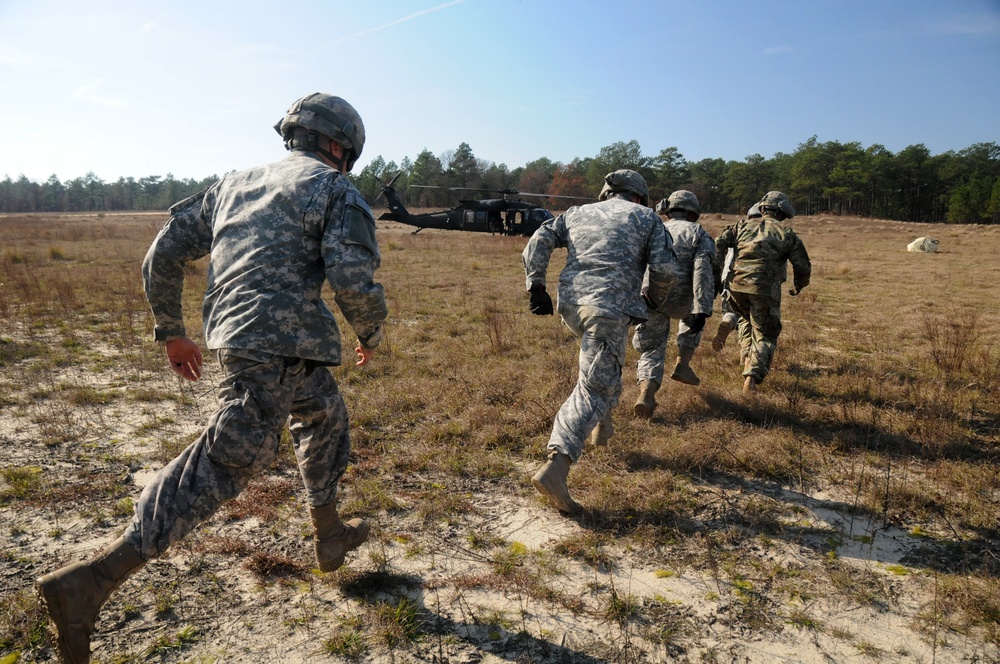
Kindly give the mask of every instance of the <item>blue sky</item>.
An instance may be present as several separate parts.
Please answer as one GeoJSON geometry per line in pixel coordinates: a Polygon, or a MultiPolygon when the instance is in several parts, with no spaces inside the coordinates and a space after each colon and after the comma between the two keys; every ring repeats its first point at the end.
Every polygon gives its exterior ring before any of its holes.
{"type": "Polygon", "coordinates": [[[439,156],[467,141],[477,157],[513,168],[543,156],[559,162],[596,155],[603,146],[635,139],[649,157],[674,146],[690,161],[792,152],[814,134],[822,141],[881,143],[894,152],[921,142],[935,154],[1000,139],[1000,0],[758,0],[633,0],[627,3],[540,0],[218,1],[0,0],[0,176],[71,179],[92,172],[107,182],[125,176],[166,175],[198,179],[282,158],[283,149],[272,127],[293,100],[315,90],[343,96],[361,112],[369,138],[356,172],[378,154],[397,163],[426,149],[439,156]]]}

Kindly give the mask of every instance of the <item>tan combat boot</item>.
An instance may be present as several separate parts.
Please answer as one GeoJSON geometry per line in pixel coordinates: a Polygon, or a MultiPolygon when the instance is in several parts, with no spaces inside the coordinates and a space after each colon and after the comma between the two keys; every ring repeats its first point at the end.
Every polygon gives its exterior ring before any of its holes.
{"type": "Polygon", "coordinates": [[[333,572],[343,565],[347,553],[357,548],[368,539],[369,525],[362,519],[352,519],[345,523],[341,521],[335,500],[320,507],[310,507],[310,513],[315,532],[314,546],[316,559],[320,570],[324,572],[333,572]]]}
{"type": "Polygon", "coordinates": [[[145,564],[138,551],[123,538],[119,538],[100,553],[89,563],[77,562],[40,577],[36,582],[37,592],[48,614],[53,631],[59,656],[67,664],[87,664],[90,660],[90,640],[101,608],[112,592],[131,575],[145,564]]]}
{"type": "Polygon", "coordinates": [[[582,510],[581,506],[570,496],[566,482],[571,463],[569,455],[554,451],[548,455],[548,460],[532,478],[532,483],[537,491],[554,507],[561,512],[568,514],[574,514],[582,510]]]}
{"type": "Polygon", "coordinates": [[[686,384],[696,386],[700,384],[700,379],[691,368],[689,364],[694,355],[695,349],[687,347],[678,348],[678,355],[672,375],[671,379],[686,384]]]}
{"type": "Polygon", "coordinates": [[[590,438],[590,444],[597,446],[606,446],[615,433],[611,412],[610,410],[603,419],[595,428],[592,432],[590,438]]]}
{"type": "Polygon", "coordinates": [[[712,341],[712,348],[717,352],[721,351],[724,347],[729,334],[736,328],[735,324],[723,318],[712,341]]]}
{"type": "Polygon", "coordinates": [[[751,376],[746,376],[743,386],[743,393],[748,395],[757,392],[757,385],[759,384],[755,377],[751,376]]]}
{"type": "Polygon", "coordinates": [[[639,395],[634,405],[634,414],[638,417],[645,419],[651,418],[657,404],[654,397],[660,385],[654,381],[644,380],[639,383],[639,395]]]}

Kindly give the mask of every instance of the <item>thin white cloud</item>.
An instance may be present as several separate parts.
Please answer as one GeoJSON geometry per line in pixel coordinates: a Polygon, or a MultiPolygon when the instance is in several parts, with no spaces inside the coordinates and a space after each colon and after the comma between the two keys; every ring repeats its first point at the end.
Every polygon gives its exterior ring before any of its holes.
{"type": "Polygon", "coordinates": [[[139,29],[139,33],[146,33],[150,32],[158,25],[158,21],[154,20],[150,20],[142,24],[139,29]]]}
{"type": "Polygon", "coordinates": [[[80,86],[75,89],[73,93],[74,97],[99,105],[113,107],[120,107],[125,106],[125,103],[117,99],[103,96],[93,91],[100,86],[101,82],[97,82],[80,86]]]}
{"type": "MultiPolygon", "coordinates": [[[[462,4],[466,0],[452,0],[452,1],[435,7],[420,11],[388,23],[365,30],[340,38],[330,43],[329,45],[334,45],[362,36],[386,29],[409,21],[431,13],[437,12],[455,5],[462,4]]],[[[315,49],[318,51],[323,49],[315,49]]]]}
{"type": "Polygon", "coordinates": [[[946,34],[992,36],[1000,36],[1000,14],[992,14],[976,16],[968,15],[951,17],[927,27],[927,31],[932,34],[946,34]]]}
{"type": "Polygon", "coordinates": [[[42,74],[49,74],[74,71],[78,69],[77,66],[63,59],[45,54],[31,53],[19,47],[0,46],[0,64],[16,72],[42,74]]]}
{"type": "Polygon", "coordinates": [[[783,55],[788,54],[793,52],[792,48],[788,46],[779,46],[775,47],[769,47],[764,49],[764,55],[783,55]]]}

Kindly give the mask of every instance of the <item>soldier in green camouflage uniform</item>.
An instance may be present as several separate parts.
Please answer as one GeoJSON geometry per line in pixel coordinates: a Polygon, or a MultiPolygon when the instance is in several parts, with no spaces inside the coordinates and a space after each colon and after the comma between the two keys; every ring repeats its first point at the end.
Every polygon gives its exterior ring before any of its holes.
{"type": "Polygon", "coordinates": [[[169,220],[153,242],[142,265],[145,289],[155,322],[155,338],[164,345],[172,370],[191,381],[201,377],[202,356],[197,344],[186,336],[180,304],[186,263],[210,255],[203,318],[207,348],[216,354],[223,372],[218,391],[219,406],[202,435],[159,472],[140,495],[132,522],[121,537],[90,563],[77,563],[40,578],[37,586],[55,627],[59,652],[65,661],[89,661],[89,639],[102,603],[125,578],[209,518],[275,459],[284,426],[288,425],[315,529],[314,548],[320,570],[333,571],[367,538],[368,526],[361,518],[342,523],[336,508],[337,485],[347,466],[350,447],[347,409],[329,367],[341,363],[341,337],[333,315],[320,297],[324,281],[330,285],[336,303],[358,338],[358,365],[367,365],[380,341],[387,312],[382,286],[373,280],[380,261],[373,217],[364,199],[345,176],[361,153],[365,137],[361,118],[350,104],[338,97],[317,93],[299,99],[275,127],[290,153],[283,161],[227,175],[212,187],[171,207],[169,220]]]}
{"type": "Polygon", "coordinates": [[[701,381],[689,364],[700,342],[706,319],[712,314],[715,295],[715,280],[716,248],[713,239],[698,222],[701,212],[700,202],[694,192],[679,189],[657,204],[657,212],[668,216],[663,223],[677,259],[678,277],[663,300],[657,303],[646,296],[650,311],[647,321],[637,325],[631,345],[642,354],[637,362],[636,377],[639,393],[634,409],[636,416],[650,419],[656,406],[655,395],[663,381],[666,353],[669,337],[671,317],[678,320],[677,342],[678,354],[670,379],[690,385],[699,385],[701,381]]]}
{"type": "Polygon", "coordinates": [[[763,217],[759,219],[747,219],[725,229],[716,240],[719,255],[724,256],[730,249],[734,249],[734,260],[727,282],[734,311],[740,316],[739,329],[745,393],[753,392],[767,375],[782,327],[780,315],[781,289],[786,277],[787,263],[791,262],[793,270],[793,287],[789,292],[793,297],[810,283],[811,265],[808,254],[802,242],[795,233],[781,222],[794,216],[795,212],[786,195],[778,191],[767,193],[757,205],[763,217]]]}
{"type": "Polygon", "coordinates": [[[568,248],[566,264],[559,276],[558,311],[564,323],[580,338],[579,371],[576,387],[556,415],[548,446],[548,461],[531,479],[537,491],[563,513],[575,513],[581,509],[568,492],[566,481],[570,465],[580,458],[588,434],[592,444],[605,445],[613,434],[611,411],[617,404],[622,388],[622,375],[629,325],[645,319],[648,313],[640,295],[644,272],[649,268],[649,294],[661,300],[674,277],[674,258],[662,222],[648,206],[648,189],[642,176],[624,168],[606,175],[599,202],[575,207],[542,225],[530,239],[522,254],[532,314],[552,315],[552,301],[545,288],[546,271],[554,248],[568,248]]]}

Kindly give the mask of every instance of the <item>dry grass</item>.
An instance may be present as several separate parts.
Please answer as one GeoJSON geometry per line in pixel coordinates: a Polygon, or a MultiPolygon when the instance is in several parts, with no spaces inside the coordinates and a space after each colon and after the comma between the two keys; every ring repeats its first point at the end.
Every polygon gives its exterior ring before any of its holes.
{"type": "MultiPolygon", "coordinates": [[[[1000,643],[996,551],[1000,549],[1000,309],[990,304],[984,286],[1000,279],[1000,262],[977,258],[1000,254],[1000,228],[963,228],[808,217],[794,222],[814,261],[813,285],[783,302],[784,329],[772,373],[752,401],[741,396],[734,340],[717,356],[706,343],[693,361],[703,386],[664,385],[653,420],[633,419],[635,353],[631,349],[611,446],[587,451],[570,476],[573,494],[586,508],[577,533],[543,545],[525,545],[492,532],[487,516],[499,501],[542,510],[526,478],[541,461],[553,415],[576,381],[576,339],[553,318],[529,315],[519,254],[525,239],[380,227],[384,282],[391,316],[384,341],[370,369],[335,368],[351,412],[354,458],[343,489],[345,511],[373,522],[371,578],[344,576],[333,589],[372,630],[366,634],[341,614],[317,648],[331,657],[354,658],[385,652],[444,652],[470,642],[472,629],[434,612],[432,594],[449,588],[465,598],[483,640],[544,662],[574,655],[618,662],[678,656],[728,662],[692,603],[645,597],[603,581],[593,586],[593,601],[565,593],[565,565],[576,564],[597,579],[611,574],[632,553],[668,574],[705,574],[711,589],[704,602],[732,634],[779,634],[783,625],[849,643],[855,655],[886,658],[883,647],[821,618],[817,603],[896,612],[901,584],[926,582],[913,630],[937,648],[961,638],[977,654],[1000,643]],[[891,531],[920,544],[902,561],[917,574],[900,578],[858,569],[837,554],[851,538],[810,516],[815,508],[835,510],[851,523],[855,545],[891,531]],[[615,626],[614,640],[567,649],[542,629],[527,635],[521,618],[544,607],[615,626]],[[392,566],[394,546],[404,546],[416,558],[433,556],[415,603],[412,577],[376,577],[392,566]],[[941,240],[941,255],[907,254],[905,243],[927,233],[941,240]],[[474,609],[468,597],[493,592],[508,602],[502,614],[474,609]],[[474,568],[448,575],[436,566],[458,554],[474,568]],[[779,557],[791,548],[806,561],[779,557]]],[[[210,381],[182,386],[163,365],[143,300],[138,265],[162,218],[107,215],[103,218],[26,216],[0,217],[0,414],[18,425],[0,431],[5,444],[23,449],[0,463],[0,505],[5,510],[2,571],[24,558],[25,573],[1,577],[6,614],[0,616],[0,658],[17,651],[27,661],[43,660],[51,652],[26,589],[31,577],[57,562],[33,549],[27,533],[93,544],[120,530],[125,517],[115,503],[142,490],[134,474],[150,472],[179,450],[214,407],[210,381]]],[[[178,549],[180,555],[241,559],[260,584],[276,579],[322,589],[309,573],[306,513],[288,445],[274,469],[178,549]]],[[[213,628],[211,619],[180,639],[187,617],[135,638],[164,661],[184,661],[213,628]]],[[[185,302],[190,335],[198,338],[203,265],[189,271],[185,302]]],[[[204,611],[184,596],[175,603],[158,600],[180,614],[204,611]]],[[[553,290],[563,254],[557,252],[548,279],[553,290]]],[[[220,578],[232,564],[205,563],[220,578]]],[[[704,221],[713,234],[731,219],[704,221]]]]}

